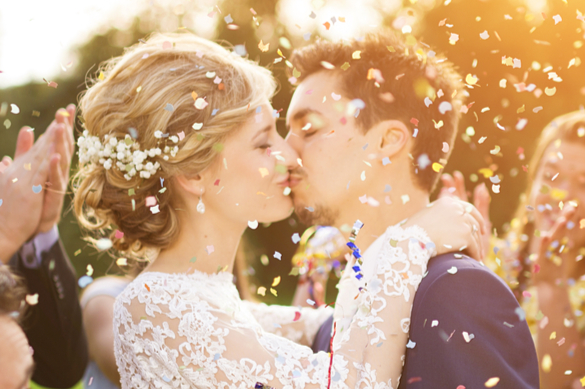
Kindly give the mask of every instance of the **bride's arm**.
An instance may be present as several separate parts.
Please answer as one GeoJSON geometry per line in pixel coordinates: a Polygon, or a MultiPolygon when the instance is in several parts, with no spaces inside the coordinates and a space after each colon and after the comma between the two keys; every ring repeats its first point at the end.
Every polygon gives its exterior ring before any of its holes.
{"type": "Polygon", "coordinates": [[[251,312],[254,317],[262,327],[266,331],[286,338],[302,345],[311,346],[316,334],[320,327],[333,313],[333,308],[322,306],[318,308],[274,305],[269,305],[262,303],[247,301],[242,301],[245,308],[251,312]]]}
{"type": "MultiPolygon", "coordinates": [[[[324,352],[312,353],[311,349],[265,331],[257,324],[238,321],[235,312],[221,310],[202,299],[182,300],[174,296],[179,289],[163,279],[144,285],[134,284],[116,303],[115,327],[117,334],[115,341],[116,357],[123,387],[254,387],[257,381],[271,387],[320,388],[328,387],[339,388],[365,386],[377,382],[389,382],[400,369],[405,347],[405,340],[394,339],[398,329],[402,329],[403,320],[395,306],[400,304],[402,312],[410,312],[411,302],[404,303],[403,295],[387,296],[382,285],[375,285],[374,278],[384,284],[394,283],[394,279],[409,262],[408,252],[415,251],[419,262],[428,260],[432,246],[424,241],[425,249],[417,243],[401,243],[379,262],[376,275],[369,284],[361,309],[335,346],[332,356],[324,352]],[[372,369],[381,363],[381,355],[385,366],[378,374],[372,369]],[[391,311],[383,309],[392,305],[391,311]]],[[[422,265],[406,274],[414,283],[422,277],[422,265]]]]}

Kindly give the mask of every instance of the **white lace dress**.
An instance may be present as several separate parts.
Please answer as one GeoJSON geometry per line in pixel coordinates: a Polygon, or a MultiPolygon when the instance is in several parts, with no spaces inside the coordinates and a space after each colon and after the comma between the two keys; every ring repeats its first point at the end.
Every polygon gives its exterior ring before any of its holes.
{"type": "Polygon", "coordinates": [[[330,309],[298,308],[247,303],[241,300],[229,273],[207,274],[197,272],[190,274],[172,274],[149,272],[139,275],[117,298],[114,309],[115,354],[123,388],[254,388],[257,382],[275,388],[326,388],[329,383],[332,388],[393,387],[398,384],[408,337],[408,323],[414,293],[426,269],[427,262],[435,248],[423,230],[416,226],[405,229],[393,225],[364,254],[364,278],[358,283],[349,266],[340,285],[340,298],[352,301],[343,305],[343,310],[336,314],[338,326],[332,356],[324,352],[315,353],[308,347],[320,325],[331,313],[330,309]]]}

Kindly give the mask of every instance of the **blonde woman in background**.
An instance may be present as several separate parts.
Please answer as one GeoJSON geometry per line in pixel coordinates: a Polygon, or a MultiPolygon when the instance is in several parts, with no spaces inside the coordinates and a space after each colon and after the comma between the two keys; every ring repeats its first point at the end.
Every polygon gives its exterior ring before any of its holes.
{"type": "MultiPolygon", "coordinates": [[[[585,252],[585,111],[580,110],[555,118],[542,132],[529,165],[527,187],[508,232],[503,239],[492,238],[492,249],[484,263],[509,283],[526,314],[526,318],[536,342],[540,365],[541,387],[546,388],[580,388],[585,386],[585,252]]],[[[458,171],[453,176],[443,175],[443,195],[452,194],[466,200],[463,176],[458,171]]],[[[484,184],[474,190],[474,203],[483,215],[485,220],[489,222],[489,194],[484,184]]]]}
{"type": "MultiPolygon", "coordinates": [[[[232,271],[236,250],[246,227],[287,218],[292,213],[292,200],[286,196],[290,170],[297,165],[297,155],[276,131],[275,113],[269,102],[277,87],[270,72],[214,43],[187,33],[155,35],[108,62],[79,102],[85,130],[78,141],[80,164],[75,180],[75,211],[81,225],[97,238],[108,236],[113,248],[129,259],[143,259],[150,263],[117,297],[114,307],[114,349],[122,387],[212,387],[356,387],[367,382],[388,385],[396,372],[400,373],[407,339],[401,323],[413,307],[400,296],[388,296],[375,288],[366,296],[382,305],[378,310],[359,310],[349,328],[339,330],[332,356],[323,352],[313,354],[309,346],[321,323],[331,315],[333,310],[264,305],[242,302],[234,285],[232,271]],[[393,334],[387,343],[396,343],[395,354],[374,345],[385,334],[393,334]],[[286,338],[268,332],[267,323],[273,330],[276,323],[286,338]]],[[[473,256],[481,252],[468,225],[484,226],[476,209],[461,213],[465,206],[449,199],[416,214],[395,230],[422,233],[408,241],[409,233],[396,238],[396,247],[382,262],[367,264],[373,275],[378,267],[401,267],[408,258],[409,274],[403,277],[408,290],[415,289],[433,249],[447,251],[442,244],[468,245],[473,256]],[[446,219],[452,220],[455,231],[445,232],[435,221],[446,219]]]]}

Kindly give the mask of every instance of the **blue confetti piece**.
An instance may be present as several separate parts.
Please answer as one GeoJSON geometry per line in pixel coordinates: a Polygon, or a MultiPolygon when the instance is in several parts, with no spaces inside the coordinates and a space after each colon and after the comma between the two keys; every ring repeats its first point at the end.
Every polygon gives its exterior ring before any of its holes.
{"type": "Polygon", "coordinates": [[[255,112],[256,114],[261,113],[261,108],[262,110],[261,106],[258,106],[255,110],[255,112]]]}
{"type": "Polygon", "coordinates": [[[310,31],[309,33],[305,33],[303,36],[303,38],[305,41],[309,41],[311,36],[311,35],[310,31]]]}
{"type": "Polygon", "coordinates": [[[494,254],[497,254],[499,250],[499,248],[497,247],[495,247],[493,248],[494,254]]]}
{"type": "Polygon", "coordinates": [[[315,301],[311,300],[312,299],[307,299],[306,301],[310,306],[314,306],[315,305],[315,301]]]}
{"type": "Polygon", "coordinates": [[[168,382],[166,383],[170,382],[170,378],[169,378],[165,375],[164,374],[162,379],[166,382],[168,382]]]}
{"type": "Polygon", "coordinates": [[[167,102],[165,109],[166,110],[170,112],[173,112],[174,110],[174,108],[172,104],[168,103],[167,102]]]}
{"type": "Polygon", "coordinates": [[[282,254],[280,252],[276,251],[275,252],[273,256],[275,258],[279,260],[283,259],[282,258],[282,254]]]}
{"type": "Polygon", "coordinates": [[[359,265],[354,265],[352,268],[356,273],[361,271],[361,267],[360,269],[359,265]]]}
{"type": "Polygon", "coordinates": [[[353,251],[353,256],[357,259],[361,258],[362,257],[359,251],[359,249],[355,251],[353,251]]]}
{"type": "Polygon", "coordinates": [[[276,359],[277,362],[281,364],[285,364],[286,360],[283,356],[278,356],[276,359]]]}
{"type": "Polygon", "coordinates": [[[362,274],[357,274],[356,277],[358,280],[362,280],[360,279],[364,277],[363,276],[362,274]]]}
{"type": "Polygon", "coordinates": [[[340,380],[341,378],[340,373],[336,371],[334,375],[332,377],[332,381],[334,381],[335,382],[340,380]]]}
{"type": "Polygon", "coordinates": [[[301,376],[301,373],[297,370],[293,370],[292,375],[293,373],[293,378],[296,378],[301,376]]]}
{"type": "Polygon", "coordinates": [[[78,283],[79,287],[83,289],[84,288],[88,285],[93,282],[93,278],[87,275],[83,275],[78,281],[78,283]]]}
{"type": "Polygon", "coordinates": [[[369,143],[367,143],[361,148],[365,151],[369,145],[369,143]]]}
{"type": "Polygon", "coordinates": [[[310,212],[314,212],[314,208],[312,207],[305,207],[305,209],[306,209],[310,212]]]}
{"type": "Polygon", "coordinates": [[[524,321],[526,317],[526,315],[524,311],[521,307],[517,307],[515,310],[516,315],[518,316],[520,321],[524,321]]]}
{"type": "Polygon", "coordinates": [[[218,113],[216,112],[219,112],[219,109],[214,109],[213,108],[212,113],[211,115],[214,116],[218,113]]]}
{"type": "Polygon", "coordinates": [[[280,118],[280,114],[277,110],[273,109],[272,116],[274,118],[280,118]]]}
{"type": "Polygon", "coordinates": [[[33,185],[32,187],[32,191],[36,194],[40,193],[42,190],[42,185],[33,185]]]}
{"type": "Polygon", "coordinates": [[[219,360],[221,356],[219,355],[221,354],[217,353],[214,355],[214,361],[215,361],[219,360]]]}
{"type": "Polygon", "coordinates": [[[347,242],[346,244],[349,248],[353,250],[357,249],[357,246],[352,242],[347,242]]]}
{"type": "Polygon", "coordinates": [[[334,260],[332,263],[332,267],[334,268],[338,268],[339,267],[341,263],[337,260],[334,260]]]}
{"type": "Polygon", "coordinates": [[[354,116],[356,118],[358,117],[361,111],[359,108],[358,108],[355,113],[354,116]]]}
{"type": "Polygon", "coordinates": [[[385,185],[384,193],[390,192],[392,188],[391,186],[387,184],[388,185],[385,185]]]}
{"type": "Polygon", "coordinates": [[[138,133],[136,129],[131,127],[128,130],[130,134],[130,135],[133,139],[137,139],[138,137],[138,133]]]}
{"type": "Polygon", "coordinates": [[[1,200],[0,198],[0,206],[2,206],[3,202],[2,198],[1,200]]]}
{"type": "Polygon", "coordinates": [[[383,162],[383,166],[385,166],[389,164],[391,164],[391,162],[389,158],[388,157],[384,157],[382,161],[383,162]]]}

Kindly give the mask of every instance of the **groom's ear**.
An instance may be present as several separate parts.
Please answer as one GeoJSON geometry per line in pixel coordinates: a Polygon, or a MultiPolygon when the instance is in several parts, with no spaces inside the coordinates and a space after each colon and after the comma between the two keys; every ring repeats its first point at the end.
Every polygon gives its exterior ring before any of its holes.
{"type": "Polygon", "coordinates": [[[411,138],[411,134],[408,128],[402,121],[396,120],[386,120],[377,124],[368,131],[375,137],[379,153],[384,156],[389,157],[393,156],[399,153],[407,146],[408,142],[411,138]]]}

